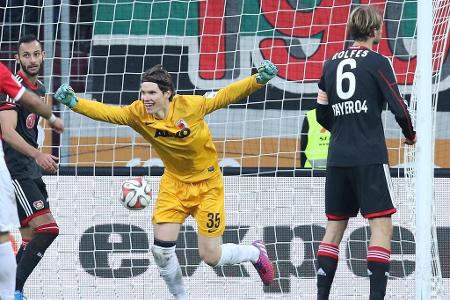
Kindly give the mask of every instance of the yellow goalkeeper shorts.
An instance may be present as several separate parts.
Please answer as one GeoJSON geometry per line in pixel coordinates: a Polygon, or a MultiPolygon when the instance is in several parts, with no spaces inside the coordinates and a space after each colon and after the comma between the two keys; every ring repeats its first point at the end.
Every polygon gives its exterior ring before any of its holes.
{"type": "Polygon", "coordinates": [[[218,171],[216,176],[197,183],[185,183],[178,180],[169,174],[165,173],[161,178],[159,194],[154,209],[152,221],[154,224],[165,223],[177,223],[182,224],[190,214],[196,219],[199,234],[210,237],[215,237],[222,236],[225,229],[224,190],[223,178],[221,173],[218,171]]]}

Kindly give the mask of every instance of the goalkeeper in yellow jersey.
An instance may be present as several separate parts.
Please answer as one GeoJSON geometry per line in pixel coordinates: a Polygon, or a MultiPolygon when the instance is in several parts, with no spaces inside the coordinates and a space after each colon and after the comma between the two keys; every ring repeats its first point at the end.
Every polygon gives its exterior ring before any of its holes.
{"type": "Polygon", "coordinates": [[[175,251],[175,247],[181,226],[189,214],[195,218],[198,226],[198,238],[199,254],[203,261],[211,266],[231,265],[248,261],[252,262],[265,285],[269,285],[273,281],[274,271],[263,242],[255,241],[250,245],[222,244],[222,236],[225,229],[224,194],[223,178],[219,168],[217,154],[210,131],[204,119],[205,115],[236,102],[258,90],[278,73],[276,66],[269,61],[262,61],[257,74],[231,84],[218,91],[214,97],[209,98],[205,96],[176,94],[171,76],[161,65],[157,65],[143,73],[140,88],[140,99],[127,106],[122,107],[112,106],[89,100],[78,98],[70,86],[62,85],[55,94],[55,99],[66,105],[74,111],[96,120],[129,126],[142,135],[155,149],[164,163],[165,170],[160,182],[160,191],[155,206],[152,220],[154,225],[154,243],[152,250],[155,262],[171,293],[178,299],[187,299],[187,295],[184,287],[181,270],[175,251]]]}

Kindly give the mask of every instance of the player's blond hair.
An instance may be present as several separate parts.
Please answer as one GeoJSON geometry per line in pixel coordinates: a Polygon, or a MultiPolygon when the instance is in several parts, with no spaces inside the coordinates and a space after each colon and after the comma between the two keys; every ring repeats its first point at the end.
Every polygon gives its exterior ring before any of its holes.
{"type": "Polygon", "coordinates": [[[365,5],[361,5],[352,11],[350,15],[348,25],[348,29],[350,33],[354,40],[359,41],[365,41],[369,39],[373,34],[373,30],[380,30],[383,20],[382,14],[377,8],[370,6],[365,5]]]}

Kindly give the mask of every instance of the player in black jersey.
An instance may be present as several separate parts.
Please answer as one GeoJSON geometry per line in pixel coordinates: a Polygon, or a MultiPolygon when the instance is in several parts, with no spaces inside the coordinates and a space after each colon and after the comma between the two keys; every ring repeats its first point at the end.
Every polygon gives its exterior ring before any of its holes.
{"type": "Polygon", "coordinates": [[[317,111],[317,121],[331,132],[328,155],[325,194],[325,208],[328,221],[326,232],[318,251],[317,285],[318,291],[318,299],[328,299],[332,283],[338,262],[339,248],[349,218],[357,215],[358,211],[369,220],[371,235],[367,256],[368,273],[370,278],[370,299],[384,299],[389,272],[392,229],[391,215],[396,212],[393,202],[388,163],[388,157],[381,117],[381,112],[387,102],[403,132],[407,144],[415,144],[415,134],[407,107],[399,92],[392,66],[387,58],[371,50],[372,46],[378,43],[381,36],[382,16],[377,9],[369,6],[358,6],[350,15],[348,28],[355,41],[351,47],[335,54],[324,64],[322,76],[319,83],[317,111]]]}
{"type": "MultiPolygon", "coordinates": [[[[16,262],[10,240],[10,231],[19,227],[19,220],[17,214],[17,208],[14,194],[14,190],[9,172],[5,163],[2,142],[2,138],[0,133],[0,229],[0,299],[12,299],[14,294],[16,271],[16,262]]],[[[64,128],[63,122],[53,114],[50,106],[42,102],[37,95],[26,90],[15,78],[6,66],[0,63],[0,93],[4,93],[9,96],[15,101],[20,101],[20,103],[39,115],[47,119],[50,126],[58,132],[62,132],[64,128]]]]}
{"type": "MultiPolygon", "coordinates": [[[[23,288],[27,279],[41,259],[46,250],[58,235],[59,229],[49,208],[48,197],[45,184],[42,179],[42,169],[48,172],[55,172],[57,168],[57,157],[39,151],[37,142],[39,117],[21,105],[7,99],[0,103],[0,121],[4,143],[5,160],[13,182],[21,227],[22,243],[16,257],[17,264],[16,285],[16,299],[23,299],[23,288]]],[[[44,86],[38,79],[39,72],[43,61],[44,55],[40,42],[32,35],[22,36],[18,43],[18,50],[15,57],[20,66],[20,70],[16,76],[17,80],[26,88],[44,99],[46,91],[44,86]]]]}

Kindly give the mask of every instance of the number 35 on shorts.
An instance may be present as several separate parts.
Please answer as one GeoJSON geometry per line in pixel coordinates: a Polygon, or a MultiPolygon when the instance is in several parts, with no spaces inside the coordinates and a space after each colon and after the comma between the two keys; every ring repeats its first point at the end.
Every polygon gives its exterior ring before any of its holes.
{"type": "Polygon", "coordinates": [[[213,237],[222,235],[224,230],[224,226],[223,222],[224,222],[222,214],[219,212],[208,212],[206,215],[206,221],[204,218],[201,223],[200,221],[199,224],[200,226],[199,231],[203,233],[204,235],[213,237]]]}
{"type": "Polygon", "coordinates": [[[206,225],[206,226],[208,229],[208,233],[211,233],[215,231],[219,228],[221,220],[220,215],[220,213],[209,213],[207,214],[208,218],[208,221],[206,225]]]}

